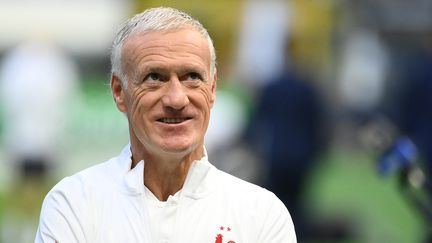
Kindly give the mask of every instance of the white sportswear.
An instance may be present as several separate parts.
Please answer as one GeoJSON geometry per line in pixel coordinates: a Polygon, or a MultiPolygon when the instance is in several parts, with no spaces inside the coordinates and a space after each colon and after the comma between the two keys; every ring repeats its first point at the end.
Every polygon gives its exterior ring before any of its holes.
{"type": "Polygon", "coordinates": [[[144,161],[140,162],[131,170],[131,148],[127,146],[120,155],[104,163],[94,166],[62,180],[48,193],[43,204],[35,243],[118,243],[122,242],[139,243],[244,243],[289,243],[296,242],[294,227],[288,211],[281,201],[272,193],[262,188],[239,179],[217,169],[209,163],[206,156],[194,162],[189,171],[183,188],[165,202],[159,201],[143,184],[144,161]]]}

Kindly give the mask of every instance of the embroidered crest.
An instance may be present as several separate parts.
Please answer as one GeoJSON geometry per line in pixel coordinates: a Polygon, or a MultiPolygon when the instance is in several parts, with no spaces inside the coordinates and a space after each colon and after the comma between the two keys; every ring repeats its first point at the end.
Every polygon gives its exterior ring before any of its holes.
{"type": "MultiPolygon", "coordinates": [[[[224,235],[223,234],[227,232],[231,232],[232,229],[229,227],[220,226],[219,229],[220,232],[216,235],[215,243],[224,243],[223,239],[224,235]]],[[[236,242],[232,240],[228,240],[230,241],[227,241],[227,243],[234,243],[236,242]]]]}

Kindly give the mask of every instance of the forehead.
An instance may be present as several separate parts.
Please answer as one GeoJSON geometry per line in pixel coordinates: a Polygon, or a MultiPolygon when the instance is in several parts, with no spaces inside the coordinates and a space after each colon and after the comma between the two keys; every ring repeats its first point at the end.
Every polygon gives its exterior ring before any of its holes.
{"type": "Polygon", "coordinates": [[[210,65],[210,51],[207,40],[197,31],[189,28],[173,30],[155,30],[142,33],[136,34],[128,38],[123,47],[122,56],[124,64],[128,66],[132,64],[142,63],[148,61],[156,60],[169,62],[178,60],[183,62],[187,60],[198,62],[201,62],[205,65],[210,65]]]}

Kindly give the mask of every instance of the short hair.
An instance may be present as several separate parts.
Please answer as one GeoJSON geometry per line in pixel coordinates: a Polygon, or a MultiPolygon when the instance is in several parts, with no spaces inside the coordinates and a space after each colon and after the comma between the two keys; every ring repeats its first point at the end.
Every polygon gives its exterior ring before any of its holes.
{"type": "Polygon", "coordinates": [[[124,70],[122,62],[122,51],[124,43],[134,34],[143,33],[154,30],[174,30],[188,27],[197,31],[207,40],[210,51],[210,71],[211,75],[214,75],[216,70],[216,58],[215,49],[211,38],[207,31],[200,22],[184,12],[173,8],[165,7],[160,7],[156,8],[151,8],[144,11],[127,20],[117,33],[114,39],[111,51],[111,73],[115,73],[121,80],[126,88],[128,78],[124,70]]]}

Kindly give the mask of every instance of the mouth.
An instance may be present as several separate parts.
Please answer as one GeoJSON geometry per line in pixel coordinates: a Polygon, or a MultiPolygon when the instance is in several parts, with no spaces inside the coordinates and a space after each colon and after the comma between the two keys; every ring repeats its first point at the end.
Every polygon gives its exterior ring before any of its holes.
{"type": "Polygon", "coordinates": [[[184,118],[161,118],[156,121],[167,124],[179,124],[188,120],[192,119],[191,117],[188,117],[184,118]]]}

